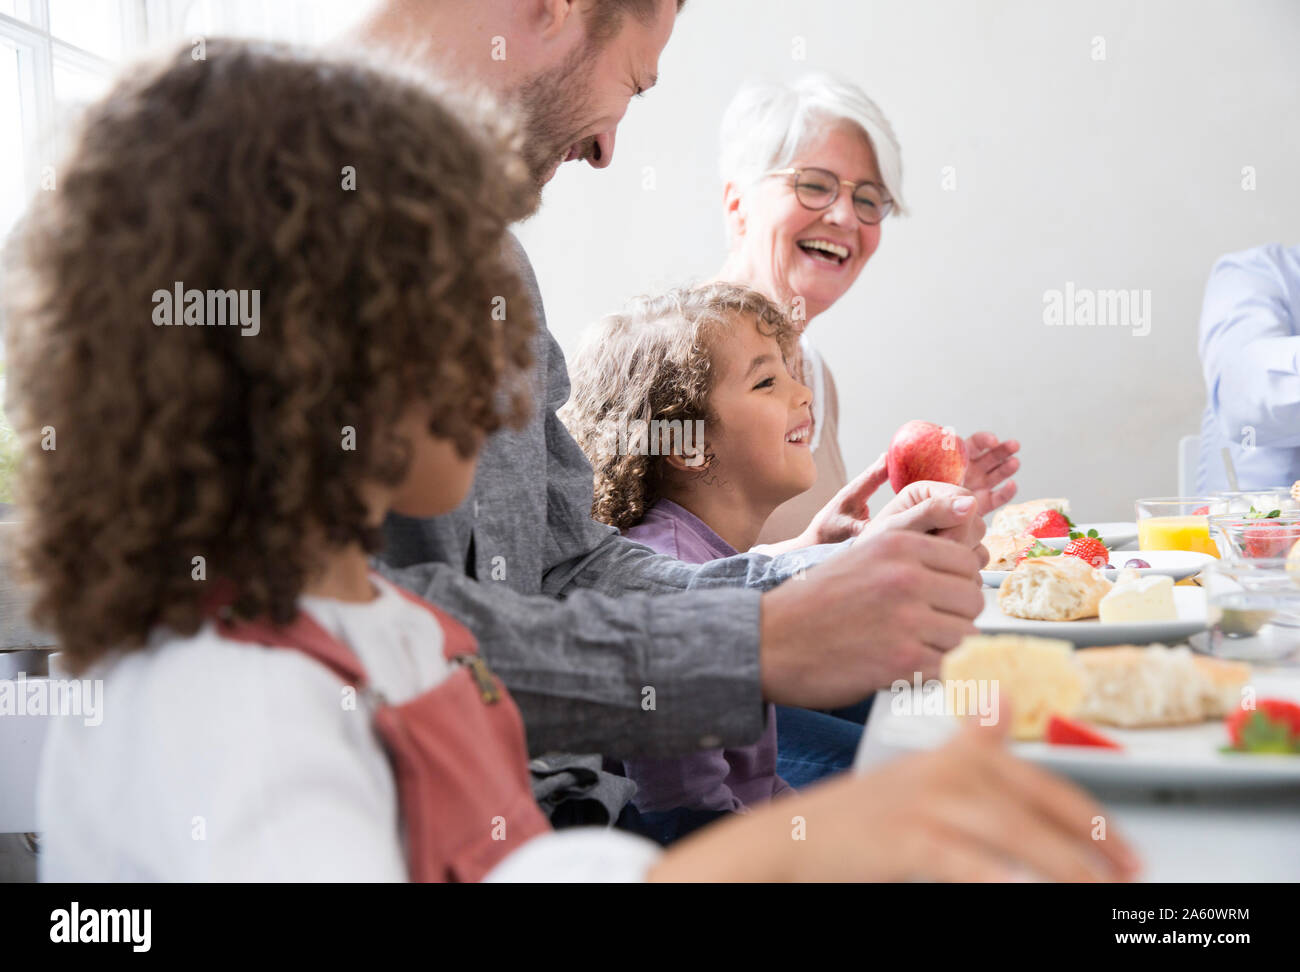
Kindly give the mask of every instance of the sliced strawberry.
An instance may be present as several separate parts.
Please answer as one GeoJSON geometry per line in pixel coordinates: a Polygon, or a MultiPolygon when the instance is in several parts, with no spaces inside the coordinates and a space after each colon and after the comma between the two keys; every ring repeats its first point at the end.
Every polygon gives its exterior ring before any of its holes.
{"type": "Polygon", "coordinates": [[[1300,704],[1286,700],[1270,699],[1260,699],[1254,709],[1240,708],[1226,717],[1225,723],[1232,744],[1231,748],[1236,751],[1263,753],[1300,753],[1300,704]]]}
{"type": "Polygon", "coordinates": [[[1058,510],[1047,510],[1037,515],[1031,522],[1027,531],[1031,535],[1041,538],[1048,537],[1066,537],[1069,533],[1070,529],[1073,525],[1069,519],[1058,510]]]}
{"type": "Polygon", "coordinates": [[[1122,750],[1122,746],[1085,725],[1053,713],[1049,719],[1045,738],[1048,743],[1056,745],[1090,746],[1118,750],[1122,750]]]}
{"type": "Polygon", "coordinates": [[[1063,553],[1067,555],[1079,557],[1095,568],[1104,569],[1109,562],[1109,551],[1098,537],[1096,530],[1090,530],[1087,536],[1077,533],[1070,533],[1071,538],[1065,547],[1063,553]]]}

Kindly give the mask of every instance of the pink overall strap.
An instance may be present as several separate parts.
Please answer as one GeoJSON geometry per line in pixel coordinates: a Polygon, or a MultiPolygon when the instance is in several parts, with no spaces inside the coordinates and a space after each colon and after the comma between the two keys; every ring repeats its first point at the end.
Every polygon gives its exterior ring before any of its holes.
{"type": "MultiPolygon", "coordinates": [[[[461,623],[397,586],[403,597],[430,612],[443,630],[447,659],[464,658],[464,668],[411,700],[395,705],[380,700],[371,717],[392,766],[400,809],[408,876],[415,881],[477,881],[524,842],[550,829],[532,794],[523,721],[502,685],[476,653],[474,637],[461,623]]],[[[289,625],[235,619],[227,607],[232,601],[217,594],[207,608],[223,638],[302,652],[351,684],[364,689],[367,675],[352,651],[301,610],[289,625]]]]}
{"type": "Polygon", "coordinates": [[[228,612],[219,610],[213,615],[218,634],[227,639],[276,647],[297,649],[323,665],[346,683],[362,688],[367,684],[367,676],[357,657],[344,645],[324,629],[304,611],[299,611],[291,623],[284,626],[277,626],[265,619],[248,620],[225,616],[228,612]]]}

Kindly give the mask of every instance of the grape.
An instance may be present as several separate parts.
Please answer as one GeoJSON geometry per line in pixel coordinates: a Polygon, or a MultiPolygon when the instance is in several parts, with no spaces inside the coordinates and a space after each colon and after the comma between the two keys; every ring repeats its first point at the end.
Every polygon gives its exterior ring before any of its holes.
{"type": "Polygon", "coordinates": [[[1144,560],[1138,558],[1134,558],[1127,561],[1124,566],[1127,568],[1149,568],[1151,565],[1144,560]]]}

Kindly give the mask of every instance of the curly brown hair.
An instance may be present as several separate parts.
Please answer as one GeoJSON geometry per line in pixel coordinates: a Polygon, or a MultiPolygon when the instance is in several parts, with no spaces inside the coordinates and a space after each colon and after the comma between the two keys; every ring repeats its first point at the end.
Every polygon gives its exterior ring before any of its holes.
{"type": "Polygon", "coordinates": [[[732,329],[747,323],[776,338],[788,364],[796,357],[798,332],[782,309],[758,291],[728,283],[713,283],[674,290],[661,296],[635,298],[623,312],[606,317],[588,332],[571,368],[572,395],[559,414],[594,467],[593,519],[624,529],[636,525],[660,496],[664,456],[647,455],[638,450],[619,451],[614,444],[620,433],[634,423],[703,421],[717,426],[718,420],[709,407],[709,397],[717,377],[712,352],[732,329]]]}
{"type": "Polygon", "coordinates": [[[210,39],[202,61],[187,49],[131,73],[85,115],[55,191],[33,201],[16,255],[8,320],[11,409],[24,449],[19,488],[26,533],[20,552],[36,587],[33,618],[55,633],[73,668],[82,669],[109,650],[138,648],[157,624],[186,636],[198,628],[215,581],[236,586],[238,613],[291,621],[298,595],[314,569],[304,536],[377,550],[380,532],[367,522],[362,485],[402,481],[410,446],[391,432],[400,415],[417,403],[432,406],[429,430],[469,457],[487,432],[524,418],[534,316],[505,247],[507,224],[531,210],[536,200],[510,123],[488,120],[482,106],[454,103],[425,79],[277,45],[210,39]],[[181,285],[258,295],[258,329],[184,325],[159,327],[157,292],[181,285]]]}

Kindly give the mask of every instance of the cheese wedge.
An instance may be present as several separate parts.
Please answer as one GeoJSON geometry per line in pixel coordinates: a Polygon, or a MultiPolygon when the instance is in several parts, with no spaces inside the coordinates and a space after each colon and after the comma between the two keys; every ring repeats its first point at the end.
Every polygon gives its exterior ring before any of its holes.
{"type": "Polygon", "coordinates": [[[1177,614],[1173,597],[1173,579],[1164,575],[1139,576],[1135,571],[1126,571],[1121,573],[1114,586],[1101,600],[1098,609],[1099,619],[1103,623],[1177,620],[1177,614]]]}

